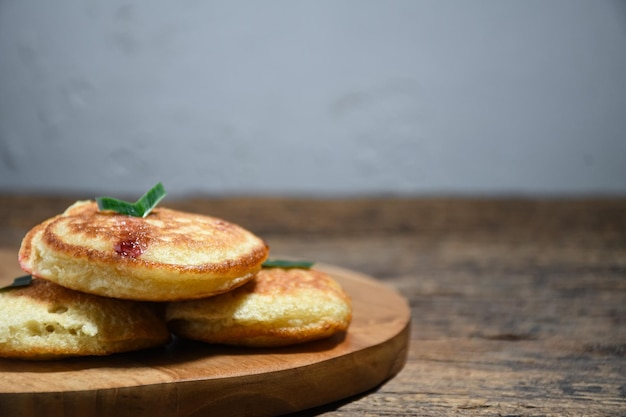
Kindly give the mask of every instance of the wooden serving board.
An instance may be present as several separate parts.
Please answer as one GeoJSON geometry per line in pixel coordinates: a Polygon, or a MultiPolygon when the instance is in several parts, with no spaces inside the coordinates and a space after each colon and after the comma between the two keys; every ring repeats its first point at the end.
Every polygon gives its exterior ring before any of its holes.
{"type": "MultiPolygon", "coordinates": [[[[334,266],[319,264],[315,267],[325,271],[341,283],[353,300],[353,320],[347,333],[329,339],[287,348],[253,349],[214,346],[175,339],[167,348],[101,357],[77,358],[44,362],[35,362],[0,359],[0,416],[116,416],[150,417],[195,416],[269,416],[295,412],[346,398],[373,388],[398,373],[406,361],[409,337],[410,310],[406,300],[393,290],[368,276],[334,266]]],[[[14,251],[0,250],[0,284],[11,282],[20,273],[14,251]]]]}

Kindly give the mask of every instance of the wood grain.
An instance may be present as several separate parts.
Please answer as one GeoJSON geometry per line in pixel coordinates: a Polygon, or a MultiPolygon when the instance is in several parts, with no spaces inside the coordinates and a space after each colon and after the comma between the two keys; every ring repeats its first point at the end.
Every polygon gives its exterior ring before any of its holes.
{"type": "MultiPolygon", "coordinates": [[[[394,416],[625,416],[626,405],[626,198],[518,198],[496,199],[468,198],[380,198],[334,199],[254,198],[241,197],[220,199],[198,198],[167,202],[178,207],[232,219],[264,236],[274,251],[345,267],[374,277],[395,288],[409,300],[412,315],[408,359],[403,369],[392,379],[365,394],[294,414],[298,416],[321,415],[329,417],[394,416]]],[[[0,196],[0,245],[15,249],[27,228],[65,208],[75,197],[0,196]]]]}
{"type": "MultiPolygon", "coordinates": [[[[406,301],[394,291],[371,278],[351,271],[326,265],[315,265],[339,281],[353,300],[353,320],[347,333],[317,342],[279,349],[252,349],[210,346],[205,344],[176,340],[166,348],[97,358],[78,358],[49,362],[28,362],[0,359],[0,415],[34,416],[38,415],[59,416],[109,415],[122,416],[204,416],[279,415],[329,403],[366,391],[397,374],[405,363],[408,348],[410,312],[406,301]]],[[[0,275],[9,276],[15,271],[11,264],[17,254],[3,249],[0,253],[0,275]]]]}

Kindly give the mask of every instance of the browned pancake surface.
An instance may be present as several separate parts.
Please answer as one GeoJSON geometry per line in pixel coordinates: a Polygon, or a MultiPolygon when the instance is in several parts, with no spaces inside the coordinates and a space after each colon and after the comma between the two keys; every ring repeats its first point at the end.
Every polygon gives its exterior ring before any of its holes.
{"type": "Polygon", "coordinates": [[[166,317],[171,329],[180,336],[212,343],[262,347],[267,346],[282,346],[296,344],[327,337],[347,329],[351,319],[351,305],[350,298],[333,278],[318,270],[268,268],[258,273],[255,280],[230,292],[206,299],[171,303],[167,306],[166,317]]]}
{"type": "Polygon", "coordinates": [[[46,221],[29,232],[23,240],[19,258],[23,269],[36,275],[75,289],[113,297],[144,299],[158,301],[201,297],[226,291],[251,279],[267,256],[268,248],[264,241],[238,225],[213,217],[156,207],[146,218],[138,218],[107,211],[99,211],[95,202],[77,202],[62,214],[46,221]],[[110,281],[114,288],[118,282],[123,286],[130,287],[128,279],[135,280],[134,284],[139,290],[145,284],[147,288],[134,294],[130,288],[117,292],[107,290],[101,281],[110,281]],[[153,288],[154,284],[178,286],[179,291],[174,288],[153,288]],[[86,279],[95,279],[95,285],[89,286],[86,279]],[[80,277],[81,266],[88,275],[80,277]]]}

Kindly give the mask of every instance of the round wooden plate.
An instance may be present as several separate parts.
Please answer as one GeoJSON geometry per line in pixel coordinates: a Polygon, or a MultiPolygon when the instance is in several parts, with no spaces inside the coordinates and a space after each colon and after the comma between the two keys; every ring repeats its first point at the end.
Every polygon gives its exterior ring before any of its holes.
{"type": "MultiPolygon", "coordinates": [[[[353,320],[347,333],[324,340],[293,347],[270,349],[250,349],[213,346],[175,339],[167,348],[101,357],[78,358],[44,362],[34,362],[0,359],[0,416],[134,416],[269,416],[290,413],[326,404],[358,394],[375,387],[398,373],[405,363],[408,348],[410,311],[406,300],[393,290],[370,277],[334,266],[317,264],[316,268],[326,271],[341,283],[353,300],[353,320]]],[[[15,269],[2,262],[0,272],[4,274],[15,269]]],[[[0,261],[8,261],[6,250],[0,257],[0,261]]]]}

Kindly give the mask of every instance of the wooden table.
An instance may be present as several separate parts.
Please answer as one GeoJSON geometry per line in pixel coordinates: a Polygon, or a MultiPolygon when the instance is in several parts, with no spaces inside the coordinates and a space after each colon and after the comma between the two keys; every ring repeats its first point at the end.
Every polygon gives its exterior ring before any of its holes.
{"type": "MultiPolygon", "coordinates": [[[[199,199],[167,200],[162,205],[218,216],[239,223],[265,238],[274,252],[324,262],[363,272],[394,287],[409,300],[412,310],[411,342],[407,364],[398,375],[371,392],[298,415],[351,416],[553,416],[622,416],[626,414],[626,199],[333,199],[245,198],[199,199]]],[[[17,249],[24,233],[36,223],[59,212],[77,198],[4,195],[0,197],[0,247],[17,249]]]]}

